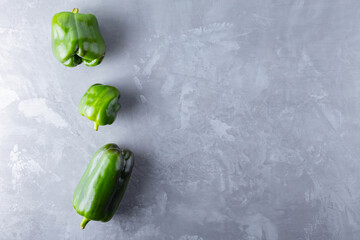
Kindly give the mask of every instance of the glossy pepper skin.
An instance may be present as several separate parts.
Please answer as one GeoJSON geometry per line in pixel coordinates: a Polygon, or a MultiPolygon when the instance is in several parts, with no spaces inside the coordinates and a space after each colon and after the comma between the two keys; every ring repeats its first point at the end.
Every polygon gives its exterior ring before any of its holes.
{"type": "Polygon", "coordinates": [[[134,154],[129,150],[122,150],[115,144],[107,144],[100,148],[94,155],[75,190],[73,198],[73,206],[80,215],[84,217],[80,225],[83,230],[90,220],[106,222],[112,218],[118,207],[122,199],[129,181],[134,164],[134,154]]]}
{"type": "Polygon", "coordinates": [[[118,102],[120,95],[119,90],[112,86],[104,85],[98,83],[91,86],[84,95],[80,101],[79,106],[79,113],[84,116],[86,116],[89,120],[94,121],[94,128],[97,132],[99,125],[108,125],[113,123],[116,118],[117,112],[120,110],[121,106],[118,102]]]}
{"type": "Polygon", "coordinates": [[[85,65],[90,66],[95,66],[101,63],[105,54],[105,42],[100,32],[98,22],[95,16],[91,14],[78,14],[78,8],[76,8],[71,12],[61,12],[54,15],[52,21],[52,50],[55,57],[57,59],[64,65],[70,67],[74,67],[84,62],[85,65]]]}

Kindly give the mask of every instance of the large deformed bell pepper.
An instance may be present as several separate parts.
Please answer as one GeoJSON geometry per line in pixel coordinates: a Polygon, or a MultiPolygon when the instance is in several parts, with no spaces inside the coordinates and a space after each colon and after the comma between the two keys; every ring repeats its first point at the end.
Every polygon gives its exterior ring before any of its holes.
{"type": "Polygon", "coordinates": [[[105,54],[105,42],[100,32],[98,22],[95,16],[91,14],[78,14],[78,8],[74,8],[73,12],[61,12],[54,15],[52,21],[52,50],[55,57],[64,65],[70,67],[74,67],[84,62],[85,65],[90,66],[95,66],[101,63],[105,54]]]}
{"type": "Polygon", "coordinates": [[[118,207],[122,199],[129,181],[134,164],[134,154],[129,150],[122,150],[115,144],[107,144],[100,148],[94,155],[75,190],[73,198],[73,206],[80,215],[84,217],[80,225],[83,230],[90,220],[106,222],[112,218],[118,207]]]}
{"type": "Polygon", "coordinates": [[[116,118],[117,114],[121,107],[118,101],[120,97],[120,93],[118,89],[112,86],[104,85],[98,83],[91,86],[84,95],[80,101],[79,106],[79,113],[84,116],[86,116],[89,120],[94,121],[94,128],[97,132],[99,125],[108,125],[113,123],[116,118]]]}

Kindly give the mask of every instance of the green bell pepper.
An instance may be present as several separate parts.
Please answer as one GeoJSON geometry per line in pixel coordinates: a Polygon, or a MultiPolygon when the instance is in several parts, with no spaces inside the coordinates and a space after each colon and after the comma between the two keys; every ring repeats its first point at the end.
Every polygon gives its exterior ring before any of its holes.
{"type": "Polygon", "coordinates": [[[108,125],[113,123],[116,117],[118,111],[120,110],[121,106],[118,102],[120,95],[119,90],[112,86],[104,85],[98,83],[91,86],[87,91],[80,101],[79,106],[79,113],[84,116],[86,116],[89,120],[94,121],[94,128],[97,132],[99,125],[108,125]]]}
{"type": "Polygon", "coordinates": [[[97,150],[85,171],[74,193],[73,200],[73,206],[78,213],[79,214],[84,217],[80,225],[83,230],[90,220],[106,222],[112,219],[122,199],[131,175],[134,163],[134,154],[129,150],[122,150],[115,144],[107,144],[98,150],[97,150]]]}
{"type": "Polygon", "coordinates": [[[55,14],[52,20],[52,50],[55,57],[57,59],[64,65],[70,67],[75,67],[83,62],[88,66],[95,66],[101,63],[105,54],[105,42],[100,32],[98,22],[95,16],[91,14],[78,14],[78,8],[74,8],[73,12],[62,12],[55,14]]]}

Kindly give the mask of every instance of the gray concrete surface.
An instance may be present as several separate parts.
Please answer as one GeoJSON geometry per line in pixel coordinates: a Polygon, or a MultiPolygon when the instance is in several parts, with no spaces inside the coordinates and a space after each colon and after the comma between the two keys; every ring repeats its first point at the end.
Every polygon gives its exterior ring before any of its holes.
{"type": "Polygon", "coordinates": [[[360,2],[353,0],[267,0],[261,1],[227,0],[88,1],[0,0],[0,239],[156,239],[195,240],[216,239],[269,240],[358,240],[360,232],[360,2]],[[90,222],[84,232],[79,229],[81,218],[72,207],[73,192],[93,153],[109,141],[132,149],[136,157],[135,169],[126,195],[113,219],[109,223],[90,222]],[[50,24],[53,14],[62,11],[70,11],[77,6],[82,13],[94,13],[97,17],[108,48],[102,65],[92,68],[82,65],[71,69],[63,66],[51,55],[50,24]],[[99,132],[93,131],[91,122],[78,114],[77,105],[82,95],[90,85],[97,82],[114,85],[120,89],[122,108],[113,126],[100,127],[99,132]]]}

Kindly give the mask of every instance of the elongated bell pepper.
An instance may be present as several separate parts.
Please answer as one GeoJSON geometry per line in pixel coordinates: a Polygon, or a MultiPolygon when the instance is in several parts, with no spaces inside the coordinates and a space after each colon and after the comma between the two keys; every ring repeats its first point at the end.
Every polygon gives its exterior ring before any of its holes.
{"type": "Polygon", "coordinates": [[[105,42],[100,32],[98,22],[95,16],[91,14],[78,14],[78,8],[74,8],[73,12],[61,12],[54,15],[52,21],[52,50],[55,57],[57,59],[64,65],[70,67],[74,67],[84,62],[85,65],[90,66],[95,66],[101,63],[105,54],[105,42]]]}
{"type": "Polygon", "coordinates": [[[112,219],[123,197],[130,178],[134,163],[134,154],[129,150],[122,150],[115,144],[107,144],[100,148],[94,155],[75,190],[73,198],[73,206],[78,213],[79,214],[84,217],[80,225],[83,230],[90,220],[106,222],[112,219]]]}
{"type": "Polygon", "coordinates": [[[104,85],[98,83],[91,86],[84,95],[80,101],[79,106],[79,113],[84,116],[86,116],[89,120],[94,121],[94,128],[97,132],[99,125],[108,125],[113,123],[116,118],[117,114],[121,107],[121,106],[118,102],[120,95],[119,90],[112,86],[104,85]]]}

